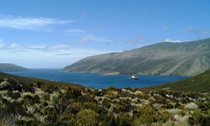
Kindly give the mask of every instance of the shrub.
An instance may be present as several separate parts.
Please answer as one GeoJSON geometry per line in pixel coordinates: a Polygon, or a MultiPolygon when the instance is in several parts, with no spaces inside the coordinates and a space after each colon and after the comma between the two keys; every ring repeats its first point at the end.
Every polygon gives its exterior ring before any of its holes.
{"type": "Polygon", "coordinates": [[[22,82],[22,87],[23,91],[28,92],[35,93],[35,88],[34,90],[33,84],[23,83],[22,82]]]}
{"type": "Polygon", "coordinates": [[[64,114],[60,115],[58,119],[53,125],[58,126],[72,126],[76,125],[76,121],[74,117],[74,115],[69,113],[70,114],[62,113],[64,114]]]}
{"type": "Polygon", "coordinates": [[[138,110],[137,114],[138,118],[135,119],[134,122],[135,125],[150,124],[154,122],[165,122],[172,118],[171,114],[165,111],[162,111],[160,112],[149,106],[144,106],[146,107],[142,107],[138,108],[138,110]]]}
{"type": "Polygon", "coordinates": [[[74,100],[78,99],[78,97],[82,96],[81,91],[83,90],[80,88],[75,88],[77,87],[74,88],[68,87],[66,94],[66,98],[69,99],[76,99],[74,100]]]}
{"type": "Polygon", "coordinates": [[[78,98],[78,101],[83,102],[96,102],[94,98],[93,99],[90,95],[86,94],[88,95],[84,95],[78,98]]]}
{"type": "Polygon", "coordinates": [[[156,94],[157,93],[162,96],[165,96],[166,94],[170,94],[171,91],[169,90],[156,90],[156,94]]]}
{"type": "Polygon", "coordinates": [[[106,95],[103,96],[106,98],[114,99],[118,97],[118,92],[109,90],[109,92],[108,90],[106,95]]]}
{"type": "Polygon", "coordinates": [[[95,110],[97,107],[97,105],[95,103],[91,102],[86,102],[82,104],[82,108],[85,109],[95,110]]]}
{"type": "Polygon", "coordinates": [[[167,102],[167,103],[162,106],[161,107],[161,108],[170,109],[174,108],[175,107],[171,104],[167,102]]]}
{"type": "Polygon", "coordinates": [[[109,91],[110,90],[120,92],[122,91],[118,88],[114,87],[109,87],[105,90],[109,91]]]}
{"type": "Polygon", "coordinates": [[[0,83],[4,81],[5,81],[4,78],[0,78],[0,83]]]}
{"type": "Polygon", "coordinates": [[[105,95],[101,92],[103,91],[95,90],[94,90],[93,95],[96,96],[102,96],[105,95]]]}
{"type": "Polygon", "coordinates": [[[82,125],[93,126],[97,124],[97,120],[96,119],[98,115],[98,114],[93,111],[89,110],[83,110],[79,112],[78,112],[76,116],[77,124],[82,125]]]}
{"type": "Polygon", "coordinates": [[[19,92],[16,92],[8,91],[8,93],[7,93],[9,97],[13,98],[11,99],[16,99],[20,97],[21,96],[19,92]]]}
{"type": "Polygon", "coordinates": [[[208,126],[210,123],[210,110],[209,110],[205,112],[201,111],[195,111],[188,120],[188,121],[191,125],[195,125],[208,126]]]}
{"type": "Polygon", "coordinates": [[[132,126],[132,122],[133,124],[132,119],[129,115],[121,114],[117,117],[116,122],[116,124],[119,126],[132,126]]]}
{"type": "Polygon", "coordinates": [[[39,97],[37,95],[33,96],[29,95],[25,95],[23,98],[24,100],[24,104],[28,104],[32,105],[36,103],[41,103],[39,97]]]}
{"type": "Polygon", "coordinates": [[[45,121],[50,124],[51,124],[56,121],[57,117],[56,111],[55,111],[54,107],[46,107],[44,110],[44,115],[47,116],[45,121]]]}
{"type": "Polygon", "coordinates": [[[129,104],[121,104],[117,103],[115,104],[114,105],[114,110],[113,111],[117,113],[121,113],[128,112],[131,110],[131,105],[129,104]]]}
{"type": "Polygon", "coordinates": [[[197,102],[198,108],[202,110],[202,111],[206,111],[209,110],[210,106],[210,101],[205,101],[207,102],[197,102]]]}
{"type": "Polygon", "coordinates": [[[38,88],[42,88],[41,87],[44,83],[40,81],[38,81],[37,84],[38,88]]]}
{"type": "Polygon", "coordinates": [[[146,100],[150,98],[150,95],[147,94],[143,94],[140,93],[136,94],[137,97],[141,99],[145,99],[146,100]]]}
{"type": "Polygon", "coordinates": [[[82,107],[81,103],[73,103],[73,105],[67,107],[66,111],[68,111],[68,113],[72,113],[76,115],[82,108],[82,107]]]}
{"type": "Polygon", "coordinates": [[[107,99],[104,99],[102,103],[102,105],[106,107],[106,108],[110,108],[111,106],[111,101],[107,99]]]}
{"type": "Polygon", "coordinates": [[[48,93],[53,93],[55,91],[59,91],[59,89],[57,85],[53,84],[44,84],[42,85],[41,86],[41,90],[42,90],[48,93]]]}
{"type": "Polygon", "coordinates": [[[114,116],[112,115],[107,116],[109,115],[101,115],[101,114],[96,118],[102,123],[99,123],[103,126],[114,126],[118,125],[116,124],[116,120],[114,116]]]}
{"type": "Polygon", "coordinates": [[[0,126],[10,126],[15,124],[15,121],[14,116],[5,114],[4,112],[0,110],[0,126]]]}

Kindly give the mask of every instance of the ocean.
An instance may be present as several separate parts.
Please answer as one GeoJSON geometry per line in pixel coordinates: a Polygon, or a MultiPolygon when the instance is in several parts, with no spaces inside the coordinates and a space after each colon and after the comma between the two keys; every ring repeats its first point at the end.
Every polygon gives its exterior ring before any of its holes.
{"type": "Polygon", "coordinates": [[[132,75],[112,75],[114,76],[108,75],[91,74],[85,73],[65,73],[61,72],[61,69],[31,69],[33,70],[24,71],[12,72],[8,72],[6,73],[27,77],[32,77],[42,79],[53,80],[51,81],[68,82],[83,85],[83,86],[98,89],[110,87],[125,88],[140,88],[152,86],[160,85],[165,83],[172,82],[188,78],[189,77],[173,76],[158,76],[140,75],[138,76],[139,80],[132,80],[128,78],[132,75]]]}

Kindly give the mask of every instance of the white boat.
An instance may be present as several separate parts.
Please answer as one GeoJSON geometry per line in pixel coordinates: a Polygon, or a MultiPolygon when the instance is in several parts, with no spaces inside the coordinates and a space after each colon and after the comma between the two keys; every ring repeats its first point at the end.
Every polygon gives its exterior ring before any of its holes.
{"type": "Polygon", "coordinates": [[[138,80],[138,77],[134,75],[133,74],[130,78],[130,79],[137,80],[138,80]]]}

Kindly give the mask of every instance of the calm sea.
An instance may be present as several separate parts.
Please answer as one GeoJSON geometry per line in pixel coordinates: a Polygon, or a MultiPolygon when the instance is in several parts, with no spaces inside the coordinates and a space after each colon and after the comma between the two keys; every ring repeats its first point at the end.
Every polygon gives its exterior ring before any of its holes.
{"type": "Polygon", "coordinates": [[[80,84],[87,87],[91,87],[97,89],[110,87],[125,88],[129,87],[132,88],[140,88],[158,85],[183,79],[185,79],[188,77],[172,76],[138,76],[139,78],[139,80],[131,80],[129,79],[130,75],[107,76],[95,74],[77,73],[64,73],[59,69],[34,69],[33,70],[14,72],[9,72],[9,74],[12,74],[27,77],[32,77],[41,79],[45,79],[54,81],[67,82],[78,84],[80,84]]]}

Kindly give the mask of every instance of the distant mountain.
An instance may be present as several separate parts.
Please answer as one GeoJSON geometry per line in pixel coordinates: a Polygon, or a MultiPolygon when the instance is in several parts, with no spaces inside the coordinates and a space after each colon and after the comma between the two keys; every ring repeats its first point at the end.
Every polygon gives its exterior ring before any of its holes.
{"type": "Polygon", "coordinates": [[[0,63],[0,72],[7,72],[20,71],[28,70],[28,69],[23,67],[12,64],[6,63],[0,63]]]}
{"type": "Polygon", "coordinates": [[[210,68],[210,38],[206,39],[200,40],[197,41],[176,43],[170,42],[163,42],[143,47],[136,49],[118,53],[112,53],[94,56],[88,57],[81,60],[75,63],[64,68],[62,72],[70,72],[87,73],[112,74],[130,74],[153,75],[168,75],[189,76],[193,76],[202,73],[210,68]]]}
{"type": "Polygon", "coordinates": [[[175,82],[165,84],[157,86],[146,88],[149,89],[161,89],[168,88],[175,91],[191,91],[196,92],[194,91],[199,92],[210,92],[210,70],[207,71],[199,75],[193,77],[187,78],[189,79],[182,80],[175,82]]]}

